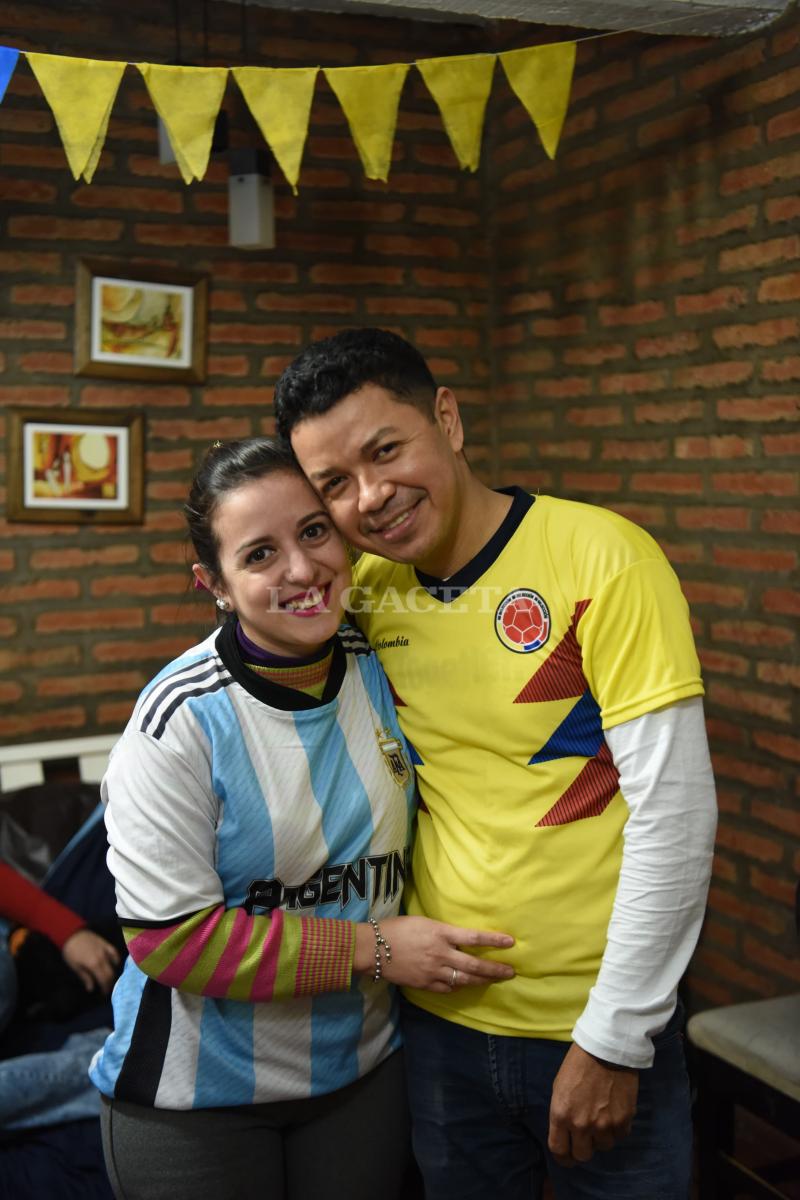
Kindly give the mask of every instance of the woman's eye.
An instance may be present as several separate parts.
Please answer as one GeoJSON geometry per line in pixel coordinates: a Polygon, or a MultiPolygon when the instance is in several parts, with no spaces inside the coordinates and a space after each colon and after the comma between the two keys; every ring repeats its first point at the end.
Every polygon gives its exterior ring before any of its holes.
{"type": "Polygon", "coordinates": [[[307,540],[315,540],[327,534],[329,530],[329,526],[323,522],[316,522],[304,528],[302,532],[301,537],[307,540]]]}
{"type": "Polygon", "coordinates": [[[257,547],[249,552],[246,559],[247,564],[265,562],[272,552],[268,547],[261,546],[263,547],[257,547]]]}

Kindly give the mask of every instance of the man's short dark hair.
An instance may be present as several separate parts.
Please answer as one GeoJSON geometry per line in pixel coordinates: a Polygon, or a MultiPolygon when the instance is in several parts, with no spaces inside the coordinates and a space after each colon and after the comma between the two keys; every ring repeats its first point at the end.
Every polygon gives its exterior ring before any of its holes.
{"type": "Polygon", "coordinates": [[[284,370],[276,385],[274,402],[278,435],[287,443],[293,427],[305,418],[323,414],[347,396],[370,384],[383,388],[400,401],[414,405],[433,417],[436,384],[424,358],[408,341],[393,333],[375,327],[346,330],[311,344],[284,370]]]}

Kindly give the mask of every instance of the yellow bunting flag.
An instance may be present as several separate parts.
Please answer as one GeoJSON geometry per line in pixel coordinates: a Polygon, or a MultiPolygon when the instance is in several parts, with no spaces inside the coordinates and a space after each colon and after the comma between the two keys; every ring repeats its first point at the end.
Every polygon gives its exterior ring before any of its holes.
{"type": "Polygon", "coordinates": [[[323,72],[339,101],[346,117],[367,177],[387,182],[400,96],[409,64],[391,64],[365,67],[327,68],[323,72]]]}
{"type": "Polygon", "coordinates": [[[511,86],[535,124],[545,150],[552,160],[555,156],[568,106],[576,54],[576,42],[570,42],[531,47],[500,53],[499,57],[511,86]]]}
{"type": "Polygon", "coordinates": [[[479,164],[484,117],[491,86],[495,63],[494,53],[419,60],[416,65],[438,106],[456,156],[462,168],[476,171],[479,164]]]}
{"type": "Polygon", "coordinates": [[[214,129],[227,80],[228,68],[185,67],[139,63],[138,68],[144,78],[151,98],[158,114],[166,127],[184,181],[188,184],[195,178],[202,179],[207,169],[214,129]]]}
{"type": "Polygon", "coordinates": [[[307,133],[315,83],[319,68],[272,68],[236,67],[231,69],[252,114],[293,190],[297,195],[297,185],[307,133]]]}
{"type": "Polygon", "coordinates": [[[91,182],[105,141],[111,111],[126,64],[122,62],[94,60],[29,52],[26,56],[45,97],[54,114],[71,170],[75,179],[84,178],[87,183],[91,182]]]}

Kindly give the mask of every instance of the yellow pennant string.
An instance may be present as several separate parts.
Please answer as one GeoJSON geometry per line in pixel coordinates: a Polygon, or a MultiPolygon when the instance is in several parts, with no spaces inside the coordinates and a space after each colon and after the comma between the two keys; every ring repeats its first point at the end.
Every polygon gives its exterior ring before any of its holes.
{"type": "Polygon", "coordinates": [[[54,114],[71,170],[76,180],[83,176],[87,183],[91,182],[105,141],[111,111],[126,64],[122,62],[94,60],[29,52],[26,56],[45,97],[54,114]]]}
{"type": "Polygon", "coordinates": [[[236,67],[231,69],[251,112],[295,194],[306,140],[315,83],[319,68],[266,68],[236,67]]]}
{"type": "Polygon", "coordinates": [[[492,82],[496,56],[491,53],[420,60],[416,64],[439,109],[456,156],[462,169],[477,170],[479,164],[484,117],[492,82]]]}
{"type": "Polygon", "coordinates": [[[166,127],[184,181],[188,184],[195,178],[202,179],[207,169],[216,119],[220,108],[228,74],[228,67],[215,68],[172,66],[140,63],[136,64],[144,79],[155,108],[166,127]]]}
{"type": "Polygon", "coordinates": [[[392,64],[366,67],[325,68],[324,73],[338,99],[346,117],[367,177],[387,182],[388,178],[400,95],[410,64],[392,64]]]}
{"type": "Polygon", "coordinates": [[[555,156],[568,106],[576,54],[576,42],[537,46],[499,53],[499,57],[512,88],[528,112],[536,127],[545,150],[552,160],[555,156]]]}

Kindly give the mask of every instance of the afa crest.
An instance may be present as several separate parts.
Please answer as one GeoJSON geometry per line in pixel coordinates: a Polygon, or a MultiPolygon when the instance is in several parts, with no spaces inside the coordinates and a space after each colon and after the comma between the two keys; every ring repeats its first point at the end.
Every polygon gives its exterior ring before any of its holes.
{"type": "Polygon", "coordinates": [[[402,743],[387,728],[382,730],[378,728],[375,731],[378,744],[391,777],[398,786],[402,788],[406,786],[411,776],[411,771],[404,754],[402,743]]]}
{"type": "Polygon", "coordinates": [[[551,620],[548,607],[544,599],[533,589],[519,588],[507,594],[498,606],[494,618],[496,634],[503,645],[510,650],[517,653],[529,653],[543,647],[548,640],[551,629],[551,620]]]}

